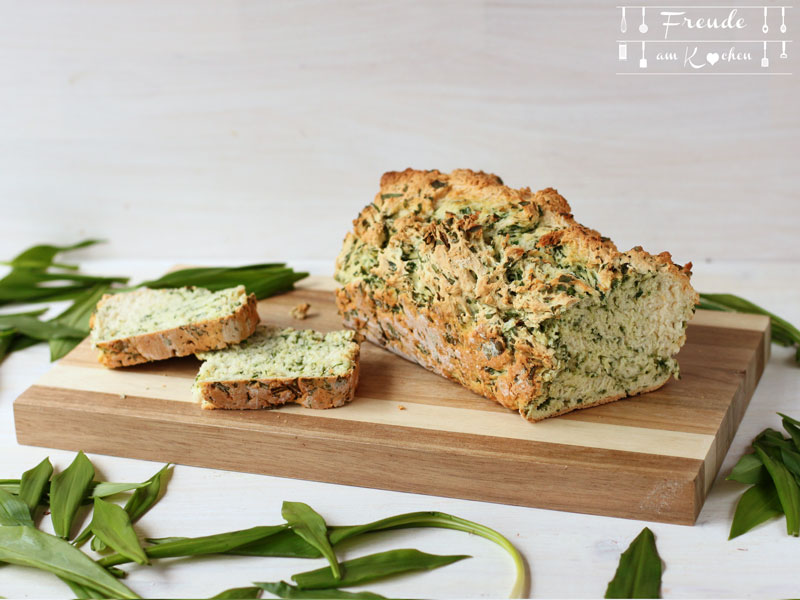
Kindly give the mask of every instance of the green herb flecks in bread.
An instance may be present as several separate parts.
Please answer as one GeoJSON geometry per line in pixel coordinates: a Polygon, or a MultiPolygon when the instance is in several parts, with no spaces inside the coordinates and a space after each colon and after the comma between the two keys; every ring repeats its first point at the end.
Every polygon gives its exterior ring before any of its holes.
{"type": "Polygon", "coordinates": [[[673,264],[668,253],[652,256],[638,247],[621,254],[610,240],[574,221],[567,201],[551,188],[536,192],[507,188],[497,176],[463,170],[448,173],[409,171],[384,174],[378,196],[359,214],[337,260],[336,278],[343,286],[337,293],[337,303],[346,325],[389,349],[510,408],[532,421],[659,388],[679,369],[674,357],[685,340],[685,331],[698,297],[689,283],[690,268],[673,264]]]}
{"type": "Polygon", "coordinates": [[[203,362],[194,384],[194,395],[203,408],[254,409],[267,408],[293,402],[309,408],[328,408],[340,406],[353,399],[358,379],[360,346],[353,331],[343,331],[325,333],[309,330],[281,329],[273,326],[261,325],[255,334],[240,344],[223,350],[197,354],[203,362]]]}
{"type": "Polygon", "coordinates": [[[223,348],[241,341],[253,333],[259,321],[255,295],[246,293],[244,285],[214,292],[201,288],[172,288],[156,290],[145,288],[129,292],[104,295],[91,318],[91,338],[94,347],[99,350],[99,361],[109,367],[126,366],[178,356],[186,356],[201,351],[223,348]]]}

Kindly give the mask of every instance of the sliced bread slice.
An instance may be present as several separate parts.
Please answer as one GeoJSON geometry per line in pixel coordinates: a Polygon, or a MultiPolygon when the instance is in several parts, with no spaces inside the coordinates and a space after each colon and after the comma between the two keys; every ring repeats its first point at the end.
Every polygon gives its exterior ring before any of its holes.
{"type": "Polygon", "coordinates": [[[260,325],[253,336],[238,345],[217,351],[198,353],[197,357],[204,361],[195,380],[193,390],[194,396],[204,409],[264,409],[295,402],[307,408],[321,409],[339,407],[353,399],[358,380],[360,345],[354,331],[345,330],[323,333],[311,330],[280,329],[274,326],[260,325]]]}
{"type": "Polygon", "coordinates": [[[252,334],[259,322],[255,294],[247,295],[244,285],[214,292],[203,288],[140,289],[130,292],[103,295],[90,321],[92,345],[99,351],[98,361],[108,367],[113,368],[192,354],[201,351],[218,349],[238,343],[252,334]]]}

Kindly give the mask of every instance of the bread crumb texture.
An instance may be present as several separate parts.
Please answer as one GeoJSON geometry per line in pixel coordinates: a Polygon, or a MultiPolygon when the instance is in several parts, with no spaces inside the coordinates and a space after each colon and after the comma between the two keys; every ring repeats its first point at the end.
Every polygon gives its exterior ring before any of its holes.
{"type": "Polygon", "coordinates": [[[311,408],[332,408],[352,400],[357,383],[360,346],[353,331],[345,330],[323,333],[311,330],[282,329],[267,325],[260,325],[253,336],[238,345],[217,351],[200,353],[196,356],[204,361],[194,383],[194,395],[204,408],[266,408],[292,402],[311,408]]]}
{"type": "Polygon", "coordinates": [[[336,263],[337,305],[346,325],[371,340],[514,410],[533,421],[656,389],[679,371],[674,356],[685,341],[685,331],[699,297],[690,285],[691,264],[675,265],[667,252],[652,256],[639,247],[620,253],[612,241],[575,221],[567,201],[554,190],[510,189],[495,175],[465,170],[449,172],[410,170],[386,173],[374,201],[363,209],[348,234],[336,263]]]}
{"type": "Polygon", "coordinates": [[[290,311],[290,316],[295,319],[300,320],[304,320],[307,316],[311,306],[309,303],[300,303],[293,307],[290,311]]]}
{"type": "Polygon", "coordinates": [[[221,348],[240,341],[252,334],[259,321],[255,295],[246,293],[244,285],[214,292],[201,288],[139,289],[135,291],[106,295],[99,301],[91,320],[91,342],[99,352],[99,360],[107,366],[114,367],[130,365],[177,356],[185,356],[200,351],[221,348]]]}

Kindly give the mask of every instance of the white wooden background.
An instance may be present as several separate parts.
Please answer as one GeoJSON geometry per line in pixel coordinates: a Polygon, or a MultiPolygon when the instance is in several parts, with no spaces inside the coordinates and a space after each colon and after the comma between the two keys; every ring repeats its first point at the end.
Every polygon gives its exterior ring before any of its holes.
{"type": "Polygon", "coordinates": [[[448,169],[466,167],[497,172],[512,186],[556,187],[570,200],[579,219],[611,236],[624,248],[640,243],[651,250],[680,249],[679,261],[728,258],[800,258],[798,190],[799,77],[615,77],[619,14],[613,2],[429,1],[83,0],[0,1],[0,195],[4,208],[0,257],[33,240],[72,240],[83,235],[104,236],[111,244],[96,253],[115,257],[175,255],[186,258],[249,255],[255,260],[289,257],[332,260],[349,223],[375,193],[380,173],[407,167],[448,169]]]}
{"type": "MultiPolygon", "coordinates": [[[[624,249],[636,244],[694,262],[697,289],[740,293],[800,322],[800,250],[798,77],[615,77],[619,15],[612,2],[376,2],[158,0],[0,0],[0,259],[36,242],[71,242],[84,236],[105,237],[109,244],[75,255],[94,272],[153,277],[175,262],[284,260],[328,274],[350,220],[374,195],[381,172],[392,169],[468,167],[496,172],[513,186],[556,187],[569,199],[579,220],[611,236],[624,249]]],[[[645,523],[191,468],[178,466],[168,495],[141,525],[148,535],[197,535],[277,521],[282,499],[307,500],[334,523],[357,522],[412,510],[443,509],[496,527],[517,543],[530,563],[536,597],[590,597],[602,595],[620,554],[645,523]]],[[[718,479],[695,528],[650,523],[666,563],[663,592],[666,597],[789,597],[798,594],[797,540],[786,537],[782,522],[773,522],[731,543],[725,540],[739,486],[718,479]]],[[[501,553],[486,543],[446,532],[403,533],[402,544],[436,552],[466,551],[477,557],[438,572],[368,587],[391,596],[502,597],[512,574],[501,553]]],[[[132,569],[130,585],[146,596],[201,597],[254,580],[273,580],[308,567],[302,561],[248,559],[177,561],[167,569],[132,569]]],[[[0,368],[0,477],[11,477],[50,454],[62,469],[72,454],[16,445],[12,417],[12,400],[48,368],[46,347],[36,347],[10,357],[0,368]]],[[[758,430],[778,424],[775,410],[800,415],[800,372],[785,349],[776,349],[723,468],[724,475],[758,430]]],[[[9,566],[0,568],[0,595],[11,597],[67,597],[67,589],[52,577],[9,566]]],[[[140,461],[93,457],[107,477],[144,480],[157,466],[140,461]]]]}

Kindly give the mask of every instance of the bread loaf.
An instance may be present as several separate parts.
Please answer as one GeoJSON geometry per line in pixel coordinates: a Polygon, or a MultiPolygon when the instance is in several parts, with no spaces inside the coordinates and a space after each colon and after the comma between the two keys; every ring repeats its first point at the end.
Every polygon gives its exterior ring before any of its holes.
{"type": "Polygon", "coordinates": [[[498,176],[465,170],[448,173],[409,170],[384,174],[375,201],[364,208],[347,235],[336,264],[337,306],[346,326],[364,334],[368,339],[488,397],[534,421],[656,389],[680,372],[674,356],[685,341],[685,331],[699,297],[689,283],[691,263],[683,267],[674,264],[667,252],[653,256],[638,247],[620,253],[611,240],[575,222],[567,201],[552,188],[536,192],[506,188],[498,176]]]}

